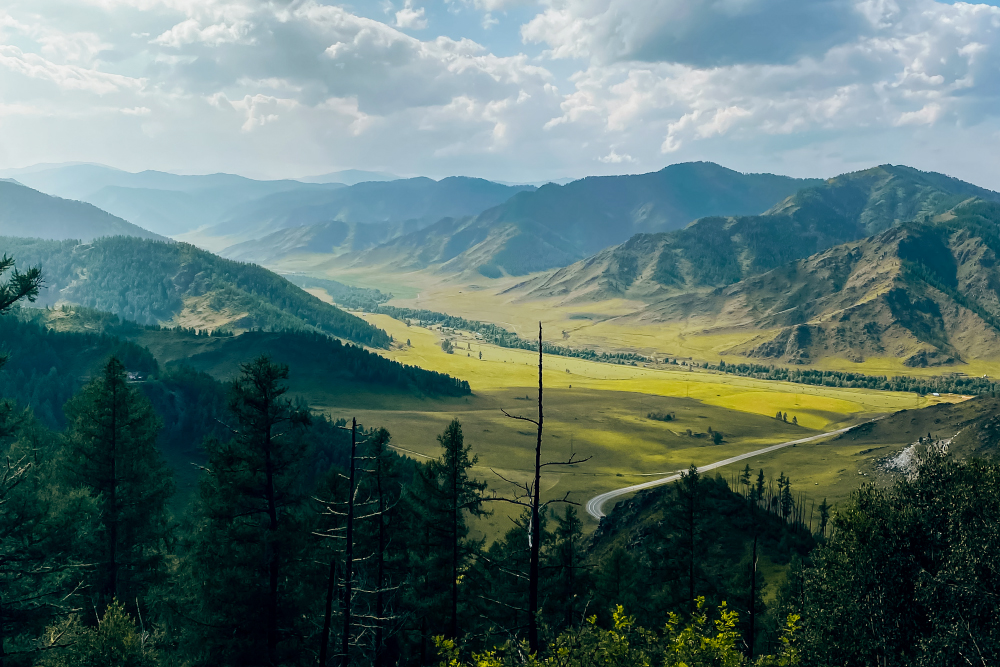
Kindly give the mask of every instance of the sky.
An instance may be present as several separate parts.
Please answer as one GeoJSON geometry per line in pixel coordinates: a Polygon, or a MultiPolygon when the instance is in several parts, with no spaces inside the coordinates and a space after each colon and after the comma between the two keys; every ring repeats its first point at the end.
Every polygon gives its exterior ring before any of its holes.
{"type": "Polygon", "coordinates": [[[155,169],[187,173],[227,172],[267,178],[304,176],[351,168],[430,176],[467,175],[512,182],[653,171],[676,162],[708,159],[740,171],[826,177],[887,162],[947,173],[1000,191],[1000,8],[994,5],[908,0],[356,0],[349,4],[320,0],[0,0],[0,169],[69,161],[97,162],[133,171],[155,169]]]}

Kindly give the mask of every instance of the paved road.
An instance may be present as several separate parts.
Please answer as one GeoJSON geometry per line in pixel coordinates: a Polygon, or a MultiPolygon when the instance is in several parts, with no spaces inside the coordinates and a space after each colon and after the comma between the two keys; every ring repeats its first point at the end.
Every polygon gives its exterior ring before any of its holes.
{"type": "MultiPolygon", "coordinates": [[[[586,509],[591,516],[598,520],[605,516],[602,509],[606,502],[617,497],[665,484],[678,480],[681,475],[680,471],[672,475],[655,480],[610,491],[593,497],[587,502],[586,509]]],[[[698,468],[698,472],[704,472],[793,445],[805,443],[843,433],[856,427],[852,426],[825,433],[801,439],[780,443],[706,465],[698,468]]]]}

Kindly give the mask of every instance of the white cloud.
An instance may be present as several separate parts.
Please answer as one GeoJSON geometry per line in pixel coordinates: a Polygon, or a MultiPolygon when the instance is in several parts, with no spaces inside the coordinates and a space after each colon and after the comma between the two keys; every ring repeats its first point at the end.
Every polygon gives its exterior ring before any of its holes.
{"type": "Polygon", "coordinates": [[[395,25],[399,28],[415,30],[421,30],[426,28],[428,24],[425,14],[425,9],[421,7],[414,10],[411,0],[406,0],[404,7],[395,13],[395,25]]]}
{"type": "Polygon", "coordinates": [[[215,47],[225,44],[252,44],[253,40],[249,35],[253,25],[244,21],[229,24],[221,23],[203,27],[196,19],[188,19],[174,26],[157,37],[151,43],[176,48],[189,44],[200,43],[215,47]]]}
{"type": "Polygon", "coordinates": [[[760,135],[785,135],[911,125],[932,125],[951,113],[963,124],[975,124],[1000,97],[996,65],[1000,57],[1000,9],[983,5],[949,5],[923,2],[907,11],[885,10],[878,17],[893,16],[898,21],[875,35],[830,48],[821,58],[803,57],[791,63],[744,63],[721,67],[700,67],[686,64],[636,62],[596,63],[572,77],[576,88],[561,104],[562,113],[548,122],[549,129],[566,124],[632,138],[659,131],[662,138],[661,153],[675,153],[689,143],[720,137],[749,140],[760,135]]]}
{"type": "Polygon", "coordinates": [[[941,117],[943,109],[938,103],[930,103],[916,111],[902,112],[894,124],[898,126],[907,125],[932,125],[941,117]]]}
{"type": "Polygon", "coordinates": [[[631,163],[636,161],[628,154],[618,154],[613,148],[608,155],[598,158],[599,161],[606,164],[612,164],[631,163]]]}
{"type": "Polygon", "coordinates": [[[295,108],[299,104],[295,100],[278,98],[261,94],[247,95],[241,100],[229,100],[229,103],[234,109],[244,111],[247,119],[241,127],[244,132],[249,132],[266,124],[279,120],[279,111],[287,111],[295,108]]]}
{"type": "Polygon", "coordinates": [[[103,72],[96,69],[77,66],[57,64],[37,54],[24,52],[18,47],[7,45],[0,45],[0,65],[16,73],[30,78],[50,81],[62,89],[85,91],[98,94],[105,94],[127,89],[137,90],[143,88],[145,80],[103,72]]]}
{"type": "Polygon", "coordinates": [[[599,171],[657,169],[667,160],[712,159],[746,170],[807,171],[928,156],[921,167],[945,169],[979,160],[1000,188],[1000,166],[974,156],[1000,149],[1000,9],[984,5],[916,0],[484,0],[450,0],[448,37],[412,32],[436,21],[438,7],[418,1],[377,4],[369,19],[328,0],[9,0],[0,11],[0,84],[5,140],[0,161],[98,160],[141,167],[187,165],[189,170],[277,170],[318,171],[331,164],[414,173],[476,173],[509,180],[531,180],[599,171]],[[464,24],[477,38],[454,31],[464,24]]]}

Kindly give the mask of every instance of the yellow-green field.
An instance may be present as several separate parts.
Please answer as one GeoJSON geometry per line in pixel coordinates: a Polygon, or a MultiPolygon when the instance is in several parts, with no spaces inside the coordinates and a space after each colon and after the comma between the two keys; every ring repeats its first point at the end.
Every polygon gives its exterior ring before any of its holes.
{"type": "MultiPolygon", "coordinates": [[[[914,394],[806,386],[679,369],[675,366],[651,368],[591,362],[574,358],[545,355],[545,456],[552,459],[592,457],[586,462],[546,474],[542,487],[546,497],[569,496],[581,504],[594,494],[639,482],[695,464],[702,465],[773,444],[839,428],[883,414],[956,400],[960,397],[921,398],[914,394]],[[665,422],[646,418],[649,412],[673,413],[677,419],[665,422]],[[798,426],[773,418],[778,410],[798,419],[798,426]],[[708,428],[724,434],[724,443],[713,446],[708,428]]],[[[466,332],[411,326],[383,315],[363,314],[366,319],[392,334],[397,343],[385,355],[399,361],[469,380],[474,395],[453,400],[400,396],[348,395],[314,386],[308,390],[314,405],[337,417],[357,416],[365,426],[386,426],[400,451],[414,457],[435,457],[440,453],[435,438],[453,417],[461,420],[467,440],[480,459],[475,473],[501,493],[506,486],[499,476],[521,481],[527,479],[533,458],[534,426],[506,418],[500,410],[534,417],[536,408],[537,353],[485,345],[466,332]],[[456,352],[447,355],[440,346],[445,337],[453,342],[456,352]]],[[[789,474],[795,487],[818,499],[843,500],[858,486],[861,448],[843,442],[817,443],[788,448],[750,461],[751,467],[789,474]]],[[[496,515],[480,527],[491,535],[509,525],[506,505],[498,504],[496,515]]]]}

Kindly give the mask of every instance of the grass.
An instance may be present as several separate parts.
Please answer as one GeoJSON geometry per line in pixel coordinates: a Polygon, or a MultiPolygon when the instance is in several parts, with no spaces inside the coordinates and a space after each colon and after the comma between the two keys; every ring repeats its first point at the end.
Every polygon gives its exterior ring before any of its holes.
{"type": "MultiPolygon", "coordinates": [[[[543,497],[554,498],[569,492],[571,499],[581,503],[597,493],[647,480],[694,464],[702,465],[761,447],[856,423],[880,414],[950,401],[958,397],[920,398],[914,394],[811,386],[749,379],[708,372],[622,366],[545,355],[545,458],[591,457],[589,461],[544,475],[543,497]],[[666,422],[646,418],[649,412],[674,413],[677,420],[666,422]],[[798,426],[773,418],[778,410],[798,417],[798,426]],[[708,428],[724,433],[724,443],[712,446],[708,428]]],[[[300,388],[312,403],[335,418],[357,416],[364,425],[388,427],[400,452],[419,458],[439,456],[436,437],[452,418],[458,418],[479,460],[475,473],[500,493],[510,489],[500,476],[520,482],[527,481],[533,460],[534,426],[505,418],[500,409],[533,417],[536,409],[537,354],[483,344],[468,334],[407,325],[384,315],[367,314],[363,317],[392,334],[397,344],[383,354],[398,361],[469,379],[474,395],[456,399],[347,393],[320,385],[300,388]],[[454,355],[443,352],[440,343],[447,337],[457,347],[454,355]]],[[[793,447],[750,462],[752,467],[764,467],[769,475],[790,474],[796,487],[818,500],[844,501],[858,484],[855,447],[822,443],[793,447]]],[[[495,515],[478,525],[483,534],[494,535],[510,527],[508,505],[497,503],[495,515]]],[[[589,529],[597,524],[587,517],[589,529]]]]}

